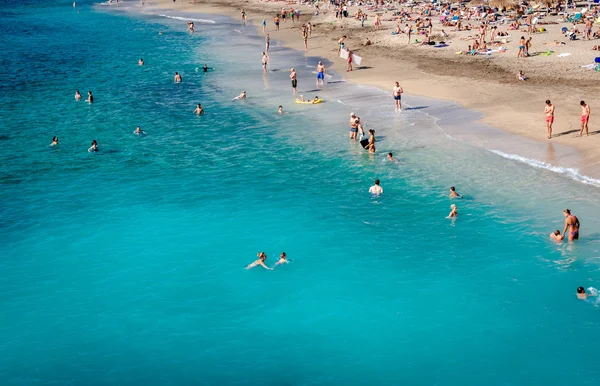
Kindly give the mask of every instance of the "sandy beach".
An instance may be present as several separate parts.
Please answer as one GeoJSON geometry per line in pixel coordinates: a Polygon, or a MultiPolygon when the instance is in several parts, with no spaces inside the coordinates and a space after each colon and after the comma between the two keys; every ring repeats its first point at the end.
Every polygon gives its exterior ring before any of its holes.
{"type": "MultiPolygon", "coordinates": [[[[402,8],[410,12],[410,8],[397,4],[389,6],[389,10],[369,10],[367,6],[348,6],[348,15],[355,15],[359,9],[367,14],[363,27],[360,20],[353,17],[337,19],[334,6],[328,11],[328,3],[319,3],[320,13],[316,15],[314,6],[278,1],[234,1],[212,0],[205,1],[157,0],[146,6],[196,12],[228,15],[241,20],[241,11],[245,10],[248,19],[262,35],[262,19],[267,20],[267,31],[272,39],[284,42],[287,47],[304,50],[300,27],[310,21],[313,26],[312,34],[308,42],[307,55],[324,57],[334,63],[333,70],[345,74],[348,81],[375,86],[391,93],[394,81],[399,81],[408,95],[417,95],[454,101],[466,108],[478,110],[484,114],[483,122],[511,133],[541,141],[563,144],[577,149],[583,159],[578,167],[583,174],[596,178],[600,177],[600,154],[596,150],[600,143],[600,127],[595,122],[595,98],[600,92],[600,73],[581,66],[593,64],[600,51],[591,50],[593,46],[600,44],[600,39],[581,40],[581,33],[576,41],[570,41],[562,32],[563,26],[572,30],[574,23],[563,21],[563,15],[545,16],[535,13],[540,20],[537,27],[546,30],[528,35],[526,26],[521,26],[519,30],[509,30],[509,20],[497,23],[498,30],[511,35],[507,37],[496,37],[497,44],[489,47],[500,52],[478,55],[456,54],[466,51],[478,35],[480,20],[463,21],[463,25],[471,25],[471,30],[455,31],[456,27],[443,26],[437,13],[431,16],[433,23],[431,39],[437,43],[443,40],[447,47],[424,46],[420,44],[409,44],[406,33],[392,34],[397,25],[403,30],[406,24],[415,25],[415,21],[398,22],[393,14],[402,8]],[[337,41],[343,35],[347,36],[346,46],[364,59],[362,65],[351,72],[345,72],[345,61],[337,55],[337,41]],[[279,32],[274,30],[273,18],[283,7],[299,9],[301,13],[301,22],[282,22],[279,32]],[[590,137],[578,138],[582,99],[591,105],[590,137]],[[548,140],[543,113],[546,99],[550,99],[557,109],[552,139],[548,140]],[[533,38],[529,57],[517,58],[520,36],[533,38]],[[522,69],[528,80],[519,82],[516,74],[522,69]],[[376,30],[374,21],[376,15],[380,15],[380,28],[376,30]],[[372,45],[364,45],[368,38],[372,45]],[[442,30],[448,35],[443,37],[442,30]]],[[[410,16],[414,20],[422,10],[415,6],[410,16]]],[[[411,42],[424,40],[426,35],[412,35],[411,42]]],[[[585,24],[576,24],[579,32],[583,32],[585,24]]],[[[555,159],[556,165],[560,165],[561,159],[555,159]]],[[[593,33],[600,27],[595,23],[593,33]]]]}

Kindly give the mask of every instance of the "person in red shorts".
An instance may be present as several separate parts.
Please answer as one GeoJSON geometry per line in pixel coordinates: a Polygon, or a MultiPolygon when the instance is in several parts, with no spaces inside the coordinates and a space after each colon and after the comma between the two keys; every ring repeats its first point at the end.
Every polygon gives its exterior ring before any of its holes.
{"type": "Polygon", "coordinates": [[[545,102],[546,104],[544,112],[545,114],[545,120],[547,128],[548,136],[549,140],[552,136],[552,126],[554,119],[554,113],[555,107],[552,105],[550,100],[546,100],[545,102]]]}
{"type": "Polygon", "coordinates": [[[590,113],[590,109],[589,105],[585,103],[585,101],[581,100],[580,104],[582,108],[581,119],[581,126],[580,131],[578,136],[581,137],[583,133],[584,128],[586,132],[586,136],[590,135],[589,134],[588,129],[588,125],[590,113]]]}

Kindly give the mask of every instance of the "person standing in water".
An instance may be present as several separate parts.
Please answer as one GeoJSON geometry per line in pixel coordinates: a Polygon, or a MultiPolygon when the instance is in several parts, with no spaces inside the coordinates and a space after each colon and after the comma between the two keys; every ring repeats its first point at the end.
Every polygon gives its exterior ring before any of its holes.
{"type": "Polygon", "coordinates": [[[175,72],[174,81],[176,83],[178,83],[182,82],[182,78],[180,74],[177,72],[175,72]]]}
{"type": "Polygon", "coordinates": [[[50,145],[50,146],[54,146],[58,145],[58,137],[56,136],[54,136],[51,144],[50,145]]]}
{"type": "Polygon", "coordinates": [[[458,214],[457,208],[455,204],[451,204],[451,211],[447,218],[455,218],[459,215],[458,214]]]}
{"type": "Polygon", "coordinates": [[[400,111],[402,108],[401,101],[401,97],[403,92],[403,88],[398,84],[400,83],[396,81],[394,86],[393,89],[393,93],[392,93],[395,103],[396,110],[400,111]]]}
{"type": "Polygon", "coordinates": [[[202,108],[200,103],[198,103],[196,109],[195,108],[194,113],[199,115],[204,113],[204,109],[202,108]]]}
{"type": "Polygon", "coordinates": [[[358,128],[360,121],[356,115],[354,114],[356,113],[351,113],[350,122],[349,120],[350,130],[350,139],[356,140],[357,138],[358,128]]]}
{"type": "Polygon", "coordinates": [[[374,181],[374,185],[370,187],[369,192],[370,194],[375,195],[377,196],[382,194],[383,193],[383,189],[380,185],[380,181],[381,180],[377,179],[374,181]]]}
{"type": "Polygon", "coordinates": [[[265,51],[268,55],[270,44],[270,39],[269,34],[266,34],[265,39],[265,51]]]}
{"type": "Polygon", "coordinates": [[[281,115],[283,114],[283,106],[280,105],[278,108],[278,114],[281,115]]]}
{"type": "Polygon", "coordinates": [[[289,261],[287,259],[286,253],[284,252],[283,251],[280,255],[279,261],[275,264],[275,266],[289,263],[289,261]]]}
{"type": "Polygon", "coordinates": [[[589,136],[588,127],[589,118],[590,114],[590,109],[589,105],[585,103],[585,101],[581,100],[580,104],[582,108],[581,119],[581,128],[578,136],[581,137],[583,133],[584,128],[586,132],[586,136],[589,136]]]}
{"type": "Polygon", "coordinates": [[[563,235],[567,235],[567,230],[569,230],[568,237],[568,242],[572,242],[579,239],[579,233],[580,223],[577,217],[571,214],[570,209],[564,209],[563,213],[565,217],[565,225],[563,231],[563,235]]]}
{"type": "Polygon", "coordinates": [[[294,95],[296,95],[297,89],[297,74],[294,68],[291,69],[290,78],[292,82],[293,92],[294,95]]]}
{"type": "Polygon", "coordinates": [[[267,33],[266,32],[266,30],[267,24],[266,19],[263,19],[262,22],[262,26],[263,34],[267,33]]]}
{"type": "Polygon", "coordinates": [[[267,258],[266,254],[263,252],[259,252],[257,255],[258,257],[259,258],[252,263],[246,266],[246,269],[250,269],[259,265],[263,267],[268,270],[272,270],[272,268],[267,267],[265,263],[265,262],[267,258]]]}
{"type": "Polygon", "coordinates": [[[268,57],[265,52],[262,52],[262,61],[263,71],[266,72],[267,72],[268,57]]]}
{"type": "Polygon", "coordinates": [[[461,198],[461,197],[456,191],[454,186],[451,186],[450,188],[450,192],[449,197],[452,198],[461,198]]]}
{"type": "Polygon", "coordinates": [[[554,114],[555,108],[552,104],[550,100],[545,101],[546,105],[544,111],[548,137],[546,138],[551,139],[552,135],[552,126],[554,119],[554,114]]]}
{"type": "Polygon", "coordinates": [[[324,84],[324,80],[325,68],[322,62],[323,61],[319,61],[317,68],[317,78],[316,82],[317,84],[317,88],[319,85],[323,86],[324,84]]]}
{"type": "Polygon", "coordinates": [[[86,102],[90,103],[90,104],[94,102],[94,98],[92,94],[92,91],[88,91],[88,99],[87,97],[86,102]]]}
{"type": "Polygon", "coordinates": [[[98,151],[98,147],[97,142],[96,140],[93,140],[89,149],[88,148],[88,152],[96,152],[98,151]]]}
{"type": "Polygon", "coordinates": [[[143,58],[140,58],[138,62],[139,67],[140,66],[143,66],[144,65],[144,61],[143,58]]]}
{"type": "Polygon", "coordinates": [[[74,98],[75,96],[75,101],[80,101],[82,97],[82,96],[79,91],[80,90],[76,90],[75,94],[74,98]]]}

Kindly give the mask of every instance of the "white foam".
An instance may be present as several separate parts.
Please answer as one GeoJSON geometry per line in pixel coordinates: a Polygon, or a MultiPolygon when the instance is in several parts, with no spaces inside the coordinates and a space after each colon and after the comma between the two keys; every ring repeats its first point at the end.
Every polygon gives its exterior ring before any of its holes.
{"type": "Polygon", "coordinates": [[[509,154],[498,150],[488,149],[490,151],[504,158],[513,160],[527,164],[533,167],[551,171],[585,184],[600,187],[600,180],[589,177],[581,174],[578,169],[555,166],[539,160],[527,158],[516,154],[509,154]]]}
{"type": "Polygon", "coordinates": [[[161,14],[158,16],[163,17],[177,20],[186,21],[191,21],[201,23],[212,24],[217,23],[213,20],[207,19],[203,19],[187,18],[176,16],[172,16],[161,14]]]}

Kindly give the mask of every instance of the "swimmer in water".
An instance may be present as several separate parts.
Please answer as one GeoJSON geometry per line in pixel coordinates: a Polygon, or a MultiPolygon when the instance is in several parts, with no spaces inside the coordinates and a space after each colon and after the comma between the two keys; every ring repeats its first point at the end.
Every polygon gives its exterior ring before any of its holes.
{"type": "Polygon", "coordinates": [[[208,68],[206,64],[203,66],[203,72],[206,73],[208,72],[208,68]]]}
{"type": "Polygon", "coordinates": [[[259,265],[263,267],[268,270],[273,270],[273,268],[270,268],[266,266],[265,262],[267,258],[266,254],[264,252],[260,252],[257,254],[258,258],[258,259],[254,261],[254,262],[246,266],[246,269],[250,269],[259,265]]]}
{"type": "Polygon", "coordinates": [[[144,61],[143,58],[140,58],[138,62],[139,67],[140,66],[143,66],[144,65],[144,61]]]}
{"type": "Polygon", "coordinates": [[[145,131],[141,130],[140,126],[138,126],[133,133],[136,135],[140,136],[145,135],[146,135],[145,131]]]}
{"type": "Polygon", "coordinates": [[[94,99],[93,94],[92,96],[92,91],[88,91],[88,99],[87,97],[86,102],[91,103],[89,104],[93,103],[94,99]]]}
{"type": "Polygon", "coordinates": [[[278,109],[278,114],[281,114],[279,115],[283,114],[283,107],[280,105],[278,109]]]}
{"type": "Polygon", "coordinates": [[[450,187],[450,192],[449,197],[452,198],[461,198],[461,196],[455,191],[455,187],[453,186],[450,187]]]}
{"type": "Polygon", "coordinates": [[[93,140],[91,144],[91,146],[88,150],[88,152],[96,152],[98,151],[98,147],[97,142],[96,140],[93,140]]]}
{"type": "Polygon", "coordinates": [[[577,288],[577,291],[576,295],[578,299],[586,300],[588,296],[589,297],[596,296],[595,294],[587,292],[586,294],[585,288],[580,286],[580,287],[577,288]]]}
{"type": "Polygon", "coordinates": [[[286,253],[284,252],[282,252],[280,256],[279,260],[275,265],[275,266],[285,264],[290,262],[287,259],[286,253]]]}
{"type": "Polygon", "coordinates": [[[369,192],[369,193],[373,195],[377,195],[377,196],[383,193],[383,189],[380,185],[380,181],[381,180],[377,179],[374,181],[374,185],[370,187],[369,192]]]}
{"type": "Polygon", "coordinates": [[[58,145],[58,137],[56,136],[54,136],[51,144],[50,145],[50,146],[54,146],[58,145]]]}
{"type": "Polygon", "coordinates": [[[76,90],[75,95],[75,99],[76,101],[80,101],[82,97],[82,96],[79,91],[80,90],[76,90]]]}
{"type": "Polygon", "coordinates": [[[194,109],[194,113],[199,115],[204,113],[204,109],[201,106],[201,104],[197,104],[197,106],[195,110],[194,109]]]}
{"type": "Polygon", "coordinates": [[[178,83],[182,82],[182,78],[180,74],[177,72],[175,72],[174,81],[176,83],[178,83]]]}
{"type": "Polygon", "coordinates": [[[194,32],[194,23],[192,22],[187,22],[187,25],[190,32],[194,32]]]}
{"type": "Polygon", "coordinates": [[[247,91],[243,90],[240,95],[239,95],[232,100],[245,99],[246,97],[246,92],[247,91]]]}
{"type": "Polygon", "coordinates": [[[459,215],[458,214],[457,208],[455,204],[452,204],[451,207],[451,211],[447,218],[455,218],[459,215]]]}
{"type": "Polygon", "coordinates": [[[560,242],[564,240],[564,235],[561,235],[559,230],[555,230],[554,232],[550,234],[550,238],[555,241],[560,242]]]}
{"type": "Polygon", "coordinates": [[[393,152],[392,154],[391,152],[387,154],[388,161],[389,160],[393,162],[397,162],[396,161],[393,157],[393,152]]]}

